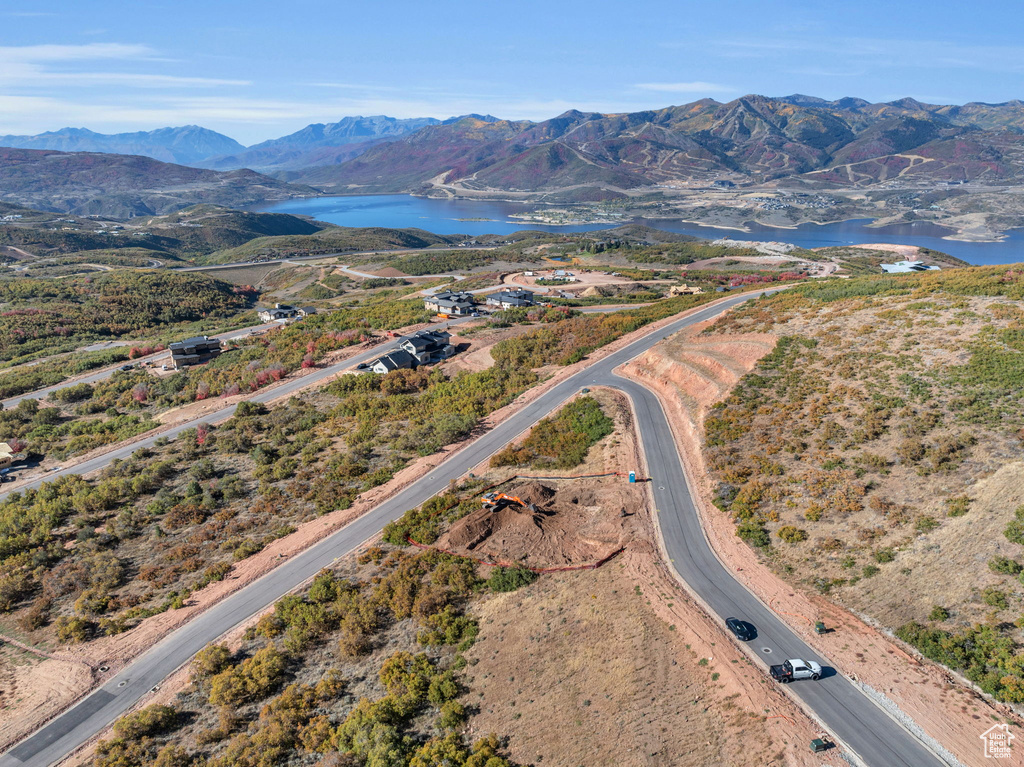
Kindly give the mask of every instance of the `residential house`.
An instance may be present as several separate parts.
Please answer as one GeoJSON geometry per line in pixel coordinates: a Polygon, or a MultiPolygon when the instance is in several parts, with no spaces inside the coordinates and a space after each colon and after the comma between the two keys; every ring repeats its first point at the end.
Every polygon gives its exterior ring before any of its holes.
{"type": "Polygon", "coordinates": [[[298,307],[296,311],[299,317],[306,317],[317,314],[317,308],[310,306],[306,307],[298,307]]]}
{"type": "Polygon", "coordinates": [[[503,309],[526,307],[535,305],[534,296],[533,292],[520,289],[515,290],[507,290],[488,296],[487,301],[488,304],[498,306],[503,309]]]}
{"type": "Polygon", "coordinates": [[[222,352],[220,339],[204,336],[198,336],[169,344],[171,354],[172,365],[176,369],[204,363],[217,357],[222,352]]]}
{"type": "Polygon", "coordinates": [[[399,369],[407,369],[415,367],[415,358],[408,352],[402,349],[398,349],[375,360],[368,365],[369,369],[373,372],[383,374],[399,369]]]}
{"type": "Polygon", "coordinates": [[[454,346],[449,343],[450,333],[443,331],[422,331],[405,338],[399,343],[399,347],[413,356],[417,365],[432,363],[450,357],[455,351],[454,346]]]}
{"type": "Polygon", "coordinates": [[[269,322],[288,319],[298,316],[301,311],[289,305],[277,303],[273,309],[263,309],[258,312],[259,319],[263,322],[269,322]]]}
{"type": "Polygon", "coordinates": [[[424,307],[429,311],[453,315],[469,315],[476,309],[472,295],[467,292],[443,291],[424,299],[424,307]]]}
{"type": "Polygon", "coordinates": [[[13,464],[14,458],[14,451],[8,443],[4,442],[0,442],[0,469],[4,469],[8,468],[13,464]]]}
{"type": "Polygon", "coordinates": [[[400,339],[398,349],[367,364],[367,368],[376,373],[386,373],[397,369],[412,368],[446,359],[455,353],[455,347],[448,342],[452,334],[442,331],[422,331],[400,339]]]}
{"type": "Polygon", "coordinates": [[[932,265],[926,265],[921,261],[905,260],[890,264],[880,264],[883,273],[909,273],[932,270],[940,270],[940,267],[932,265]]]}

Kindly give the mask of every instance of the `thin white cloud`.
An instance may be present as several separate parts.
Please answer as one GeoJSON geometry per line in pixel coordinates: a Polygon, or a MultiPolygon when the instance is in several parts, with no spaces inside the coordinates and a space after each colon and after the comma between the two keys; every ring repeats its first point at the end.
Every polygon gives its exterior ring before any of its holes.
{"type": "Polygon", "coordinates": [[[839,38],[777,38],[723,39],[714,42],[709,48],[717,55],[729,58],[768,58],[776,65],[788,56],[794,56],[804,60],[810,55],[827,56],[829,66],[851,62],[890,70],[894,67],[967,69],[1004,72],[1024,72],[1024,47],[1003,45],[966,45],[940,40],[922,40],[855,37],[839,38]]]}
{"type": "Polygon", "coordinates": [[[670,93],[707,93],[736,92],[734,87],[701,81],[693,81],[691,82],[665,82],[639,83],[633,86],[641,90],[670,93]]]}
{"type": "Polygon", "coordinates": [[[22,64],[109,59],[137,59],[149,57],[153,52],[149,46],[137,44],[107,43],[92,43],[81,45],[70,45],[48,44],[28,46],[0,46],[0,62],[7,64],[22,64]]]}
{"type": "Polygon", "coordinates": [[[150,65],[167,62],[156,57],[154,51],[147,45],[115,43],[94,43],[79,45],[0,46],[0,86],[21,91],[50,87],[75,86],[108,86],[142,88],[183,88],[251,85],[245,80],[180,76],[154,73],[113,71],[76,71],[75,67],[88,63],[111,61],[150,65]]]}

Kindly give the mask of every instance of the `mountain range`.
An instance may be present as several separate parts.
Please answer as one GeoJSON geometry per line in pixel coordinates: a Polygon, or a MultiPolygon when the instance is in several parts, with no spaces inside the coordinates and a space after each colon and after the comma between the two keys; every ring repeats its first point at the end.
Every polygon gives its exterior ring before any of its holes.
{"type": "Polygon", "coordinates": [[[794,185],[822,188],[872,185],[899,177],[937,182],[984,181],[1013,184],[1024,180],[1024,103],[1015,100],[1004,104],[930,105],[907,99],[878,105],[852,98],[829,101],[801,95],[779,98],[750,95],[724,104],[710,99],[663,109],[624,114],[583,113],[574,109],[545,122],[515,121],[482,122],[469,117],[446,125],[429,126],[396,141],[373,147],[342,164],[305,169],[289,177],[326,191],[342,189],[375,192],[415,191],[440,186],[451,192],[549,192],[574,188],[577,199],[593,199],[639,187],[724,181],[763,183],[783,179],[794,185]]]}
{"type": "Polygon", "coordinates": [[[51,210],[129,215],[164,212],[197,202],[238,205],[311,193],[406,192],[461,194],[542,194],[552,201],[596,200],[620,196],[632,190],[735,184],[775,184],[808,189],[867,187],[882,184],[980,182],[999,186],[1024,183],[1024,102],[1016,100],[998,104],[932,105],[908,98],[879,104],[852,97],[832,101],[798,94],[776,99],[752,94],[723,104],[710,98],[656,110],[617,114],[570,111],[544,122],[501,120],[491,116],[468,115],[441,121],[431,118],[349,117],[334,123],[310,125],[290,135],[245,148],[226,136],[195,126],[107,136],[82,129],[66,129],[36,136],[0,137],[0,143],[48,149],[36,154],[12,154],[26,149],[0,150],[0,198],[51,210]],[[49,147],[89,153],[56,156],[49,147]],[[153,165],[157,156],[171,158],[176,164],[153,165]]]}
{"type": "Polygon", "coordinates": [[[193,164],[211,156],[228,154],[241,151],[245,148],[235,140],[214,131],[193,125],[173,128],[169,127],[150,131],[114,134],[100,134],[84,128],[65,128],[32,136],[16,135],[0,136],[0,147],[48,150],[68,152],[96,152],[146,156],[160,161],[184,164],[193,164]]]}
{"type": "MultiPolygon", "coordinates": [[[[311,124],[294,133],[246,147],[228,136],[194,125],[162,128],[150,131],[112,134],[100,134],[84,128],[66,128],[34,135],[0,135],[0,147],[81,152],[94,152],[145,156],[162,161],[217,170],[234,170],[244,168],[260,171],[287,170],[338,163],[356,156],[375,144],[398,139],[423,127],[459,121],[461,116],[442,121],[434,118],[401,119],[378,115],[346,117],[337,122],[311,124]]],[[[493,122],[498,118],[474,114],[467,117],[493,122]]]]}

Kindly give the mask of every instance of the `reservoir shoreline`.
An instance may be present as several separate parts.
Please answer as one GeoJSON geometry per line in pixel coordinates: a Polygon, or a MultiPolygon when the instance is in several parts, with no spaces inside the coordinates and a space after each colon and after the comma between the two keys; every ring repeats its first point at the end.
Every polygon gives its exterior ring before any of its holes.
{"type": "Polygon", "coordinates": [[[523,202],[374,194],[308,197],[259,206],[260,211],[310,216],[321,221],[349,227],[417,228],[440,234],[463,234],[470,238],[486,234],[502,235],[528,229],[567,234],[606,229],[632,223],[707,239],[779,240],[807,249],[877,243],[918,246],[946,253],[975,265],[1024,262],[1024,229],[1009,230],[1000,241],[959,240],[954,229],[929,223],[872,226],[874,219],[860,218],[828,223],[803,223],[790,228],[747,222],[743,228],[712,226],[678,219],[634,218],[614,222],[559,224],[517,220],[511,217],[546,208],[542,204],[523,202]]]}

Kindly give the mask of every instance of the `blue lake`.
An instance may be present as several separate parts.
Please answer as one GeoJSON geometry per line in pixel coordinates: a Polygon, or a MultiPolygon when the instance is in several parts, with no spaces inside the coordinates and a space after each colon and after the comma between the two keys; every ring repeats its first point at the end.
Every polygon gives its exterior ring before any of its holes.
{"type": "MultiPolygon", "coordinates": [[[[507,234],[526,229],[560,232],[593,231],[618,224],[591,224],[571,226],[543,226],[510,218],[511,214],[531,212],[539,207],[534,203],[425,198],[406,195],[370,195],[296,199],[261,207],[261,211],[308,215],[320,220],[344,226],[357,227],[418,228],[441,234],[461,233],[472,236],[487,234],[507,234]]],[[[868,228],[869,219],[854,220],[825,225],[805,224],[793,229],[774,228],[756,224],[749,225],[750,232],[699,226],[674,220],[640,219],[636,222],[656,228],[711,239],[722,237],[743,240],[778,240],[809,248],[881,242],[921,246],[947,253],[973,264],[1015,263],[1024,261],[1024,229],[1011,230],[1007,238],[999,242],[981,243],[941,239],[951,231],[925,222],[879,228],[868,228]]]]}

